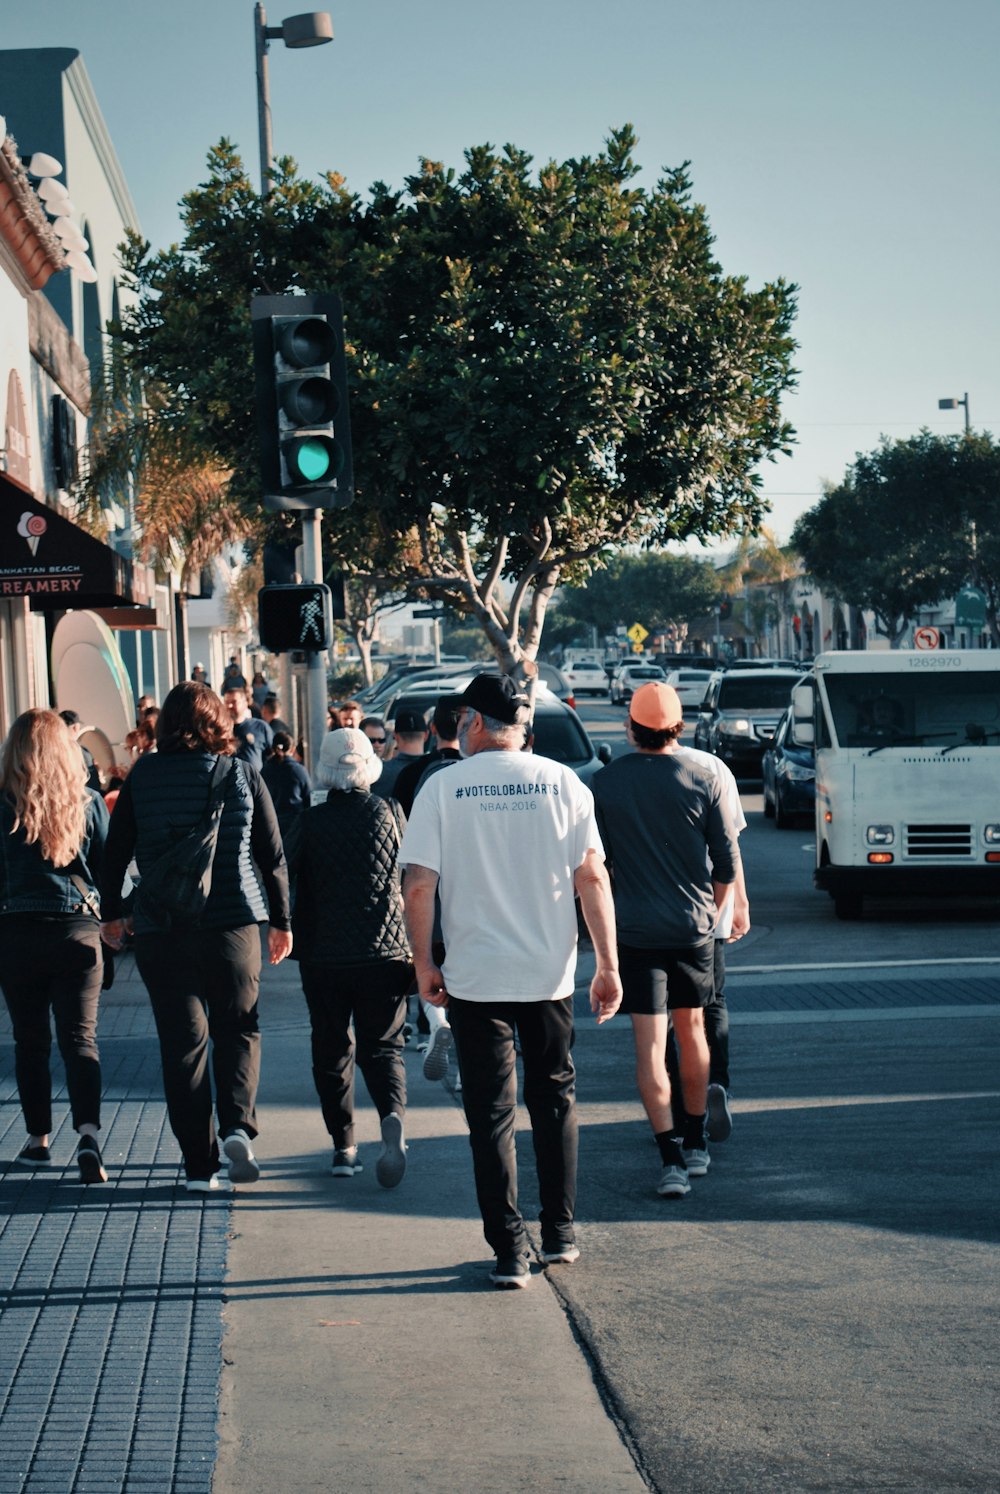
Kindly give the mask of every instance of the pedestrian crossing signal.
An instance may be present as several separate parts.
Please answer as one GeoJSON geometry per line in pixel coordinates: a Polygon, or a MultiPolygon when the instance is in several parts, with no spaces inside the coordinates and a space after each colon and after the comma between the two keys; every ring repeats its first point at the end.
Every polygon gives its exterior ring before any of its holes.
{"type": "Polygon", "coordinates": [[[266,585],[258,592],[258,629],[262,647],[273,653],[300,651],[323,652],[331,646],[333,630],[331,590],[325,584],[266,585]]]}

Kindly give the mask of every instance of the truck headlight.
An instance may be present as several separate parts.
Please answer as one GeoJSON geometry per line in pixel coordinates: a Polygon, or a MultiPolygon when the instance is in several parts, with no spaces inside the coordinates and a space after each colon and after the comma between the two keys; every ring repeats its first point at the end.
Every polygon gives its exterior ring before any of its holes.
{"type": "Polygon", "coordinates": [[[867,843],[871,845],[889,845],[894,843],[894,829],[892,825],[880,824],[882,825],[868,825],[866,833],[867,843]]]}
{"type": "Polygon", "coordinates": [[[1000,824],[995,823],[984,826],[984,839],[986,843],[991,844],[1000,842],[1000,824]]]}
{"type": "Polygon", "coordinates": [[[728,736],[748,736],[750,732],[750,723],[748,719],[742,718],[732,718],[720,723],[720,734],[728,736]]]}

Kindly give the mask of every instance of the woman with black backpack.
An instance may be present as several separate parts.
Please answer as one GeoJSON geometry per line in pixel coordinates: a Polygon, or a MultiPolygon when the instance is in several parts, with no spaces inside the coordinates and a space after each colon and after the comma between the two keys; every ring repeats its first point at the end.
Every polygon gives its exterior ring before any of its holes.
{"type": "Polygon", "coordinates": [[[103,969],[96,882],[101,872],[109,815],[101,797],[87,787],[87,769],[76,741],[59,715],[48,709],[26,711],[14,723],[0,753],[0,981],[12,1021],[17,1087],[29,1136],[15,1161],[20,1166],[43,1170],[51,1165],[50,1138],[52,1123],[50,1056],[52,1015],[65,1070],[74,1128],[79,1133],[76,1160],[82,1183],[107,1182],[97,1137],[100,1127],[101,1073],[96,1033],[103,969]]]}
{"type": "Polygon", "coordinates": [[[227,1190],[231,1182],[256,1182],[260,1170],[251,1145],[257,1134],[255,1104],[259,1073],[258,993],[261,964],[260,924],[267,924],[270,963],[278,964],[291,950],[287,873],[280,834],[270,797],[255,767],[236,759],[232,722],[220,697],[203,685],[186,681],[167,694],[156,727],[157,752],[139,758],[124,782],[111,820],[102,893],[105,940],[115,948],[125,937],[121,885],[133,855],[141,877],[133,914],[135,959],[150,997],[160,1043],[164,1086],[170,1124],[182,1151],[188,1191],[202,1193],[227,1190]],[[228,1180],[220,1177],[219,1135],[229,1166],[228,1180]],[[210,1044],[218,1128],[213,1120],[210,1044]]]}

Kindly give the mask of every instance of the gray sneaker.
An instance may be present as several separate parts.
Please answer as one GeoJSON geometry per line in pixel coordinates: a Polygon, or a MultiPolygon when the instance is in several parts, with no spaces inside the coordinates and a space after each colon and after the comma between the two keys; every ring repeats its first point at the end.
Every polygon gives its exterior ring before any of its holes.
{"type": "Polygon", "coordinates": [[[682,1153],[689,1177],[700,1177],[706,1174],[710,1165],[710,1157],[706,1148],[688,1148],[682,1147],[682,1153]]]}
{"type": "Polygon", "coordinates": [[[382,1150],[376,1162],[376,1179],[383,1188],[394,1188],[401,1182],[406,1170],[406,1148],[404,1139],[402,1118],[396,1112],[392,1112],[381,1121],[382,1150]]]}
{"type": "Polygon", "coordinates": [[[707,1106],[707,1134],[710,1141],[718,1143],[724,1142],[730,1136],[733,1125],[727,1091],[721,1084],[712,1083],[708,1085],[707,1106]]]}
{"type": "Polygon", "coordinates": [[[670,1164],[663,1168],[661,1178],[656,1190],[660,1196],[670,1198],[678,1198],[686,1196],[691,1190],[686,1167],[670,1164]]]}

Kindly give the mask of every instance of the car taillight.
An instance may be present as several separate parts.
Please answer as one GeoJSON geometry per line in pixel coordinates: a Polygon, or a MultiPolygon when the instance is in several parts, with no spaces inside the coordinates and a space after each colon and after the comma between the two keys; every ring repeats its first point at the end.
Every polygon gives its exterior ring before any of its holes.
{"type": "Polygon", "coordinates": [[[571,692],[566,698],[566,702],[571,708],[575,709],[576,705],[575,698],[571,692]]]}

